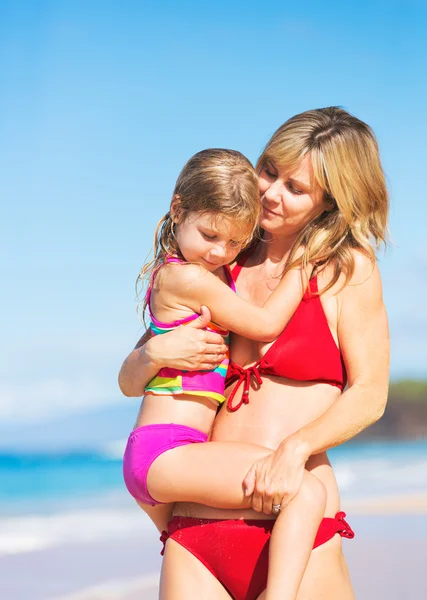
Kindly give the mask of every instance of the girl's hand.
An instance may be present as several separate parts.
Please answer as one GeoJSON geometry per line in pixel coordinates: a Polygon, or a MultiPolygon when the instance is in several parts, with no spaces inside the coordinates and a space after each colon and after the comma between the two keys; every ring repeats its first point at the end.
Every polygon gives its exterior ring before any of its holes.
{"type": "Polygon", "coordinates": [[[186,370],[208,370],[216,368],[224,359],[227,348],[221,335],[204,330],[212,318],[208,307],[202,306],[200,317],[189,324],[178,328],[168,333],[151,338],[146,346],[146,351],[151,362],[159,368],[168,367],[186,370]]]}
{"type": "Polygon", "coordinates": [[[309,457],[306,451],[294,437],[290,436],[281,444],[277,450],[268,456],[258,461],[253,465],[244,479],[243,484],[246,496],[253,495],[252,506],[255,511],[267,514],[272,514],[272,504],[284,506],[293,499],[300,489],[304,473],[305,465],[309,457]]]}

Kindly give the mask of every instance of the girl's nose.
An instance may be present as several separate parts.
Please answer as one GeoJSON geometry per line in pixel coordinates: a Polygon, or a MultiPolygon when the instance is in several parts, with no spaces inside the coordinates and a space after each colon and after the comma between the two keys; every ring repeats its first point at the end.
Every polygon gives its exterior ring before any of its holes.
{"type": "Polygon", "coordinates": [[[210,254],[216,257],[220,257],[222,258],[226,256],[227,251],[225,245],[221,244],[218,244],[213,247],[210,254]]]}

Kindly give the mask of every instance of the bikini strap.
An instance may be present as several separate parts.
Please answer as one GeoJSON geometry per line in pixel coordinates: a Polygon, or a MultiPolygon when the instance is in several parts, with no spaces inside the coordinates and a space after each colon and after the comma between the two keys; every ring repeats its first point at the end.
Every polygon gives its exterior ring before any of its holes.
{"type": "Polygon", "coordinates": [[[233,277],[232,271],[228,265],[223,266],[225,273],[227,281],[227,282],[229,286],[233,292],[237,292],[236,291],[235,281],[233,277]]]}
{"type": "Polygon", "coordinates": [[[253,246],[252,248],[248,248],[241,253],[240,254],[237,259],[237,261],[231,272],[232,277],[234,281],[235,283],[244,265],[252,253],[253,249],[253,246]]]}
{"type": "Polygon", "coordinates": [[[180,264],[186,262],[176,257],[172,257],[174,256],[167,255],[162,263],[159,264],[153,271],[151,275],[149,284],[147,289],[145,298],[146,302],[149,312],[151,320],[155,323],[157,321],[154,316],[151,310],[151,298],[152,290],[154,283],[156,277],[161,268],[166,264],[171,263],[178,263],[180,264]]]}

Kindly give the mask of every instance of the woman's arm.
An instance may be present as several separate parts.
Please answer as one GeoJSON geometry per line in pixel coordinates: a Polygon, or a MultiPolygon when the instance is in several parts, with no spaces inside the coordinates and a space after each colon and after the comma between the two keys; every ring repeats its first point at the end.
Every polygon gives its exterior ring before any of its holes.
{"type": "Polygon", "coordinates": [[[380,277],[377,264],[372,273],[372,265],[364,256],[356,254],[356,270],[351,282],[341,292],[341,306],[338,324],[338,335],[348,377],[348,388],[321,416],[284,440],[276,451],[269,458],[254,464],[244,481],[248,494],[254,491],[253,506],[257,511],[271,512],[271,505],[288,503],[298,491],[301,483],[304,466],[310,456],[324,451],[347,441],[378,420],[384,412],[388,391],[389,369],[389,337],[387,317],[383,301],[380,277]]]}
{"type": "Polygon", "coordinates": [[[138,342],[133,350],[124,361],[118,376],[119,386],[124,395],[130,397],[137,397],[143,395],[147,384],[157,373],[161,368],[166,367],[189,370],[207,370],[215,368],[221,363],[227,350],[227,348],[221,335],[203,330],[211,320],[210,311],[205,307],[201,307],[201,313],[200,317],[185,327],[179,327],[171,332],[150,338],[150,333],[146,332],[138,342]]]}
{"type": "Polygon", "coordinates": [[[306,270],[298,268],[291,269],[282,277],[280,283],[262,307],[257,306],[243,299],[234,292],[217,277],[200,266],[195,264],[188,264],[184,266],[170,266],[162,281],[161,293],[171,301],[170,305],[185,306],[196,312],[200,312],[200,305],[209,305],[213,321],[219,325],[240,335],[258,341],[273,341],[284,329],[301,301],[308,282],[308,273],[313,269],[310,264],[306,270]]]}

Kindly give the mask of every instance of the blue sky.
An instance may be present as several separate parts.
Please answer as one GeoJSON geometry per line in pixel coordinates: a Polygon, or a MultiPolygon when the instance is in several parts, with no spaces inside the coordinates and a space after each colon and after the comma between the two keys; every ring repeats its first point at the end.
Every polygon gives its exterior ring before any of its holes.
{"type": "Polygon", "coordinates": [[[66,1],[0,1],[0,162],[2,289],[0,299],[2,342],[0,353],[0,420],[7,424],[40,421],[132,402],[122,397],[116,385],[119,365],[142,331],[135,312],[134,280],[151,245],[154,225],[166,210],[177,174],[191,154],[205,147],[235,147],[255,161],[272,132],[291,115],[310,108],[339,104],[370,124],[377,134],[392,197],[390,223],[394,244],[380,262],[392,334],[392,377],[427,377],[427,243],[425,238],[426,202],[426,42],[427,9],[422,1],[295,2],[218,2],[66,1]]]}

